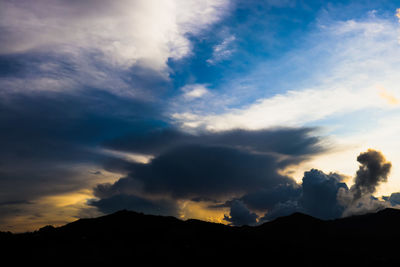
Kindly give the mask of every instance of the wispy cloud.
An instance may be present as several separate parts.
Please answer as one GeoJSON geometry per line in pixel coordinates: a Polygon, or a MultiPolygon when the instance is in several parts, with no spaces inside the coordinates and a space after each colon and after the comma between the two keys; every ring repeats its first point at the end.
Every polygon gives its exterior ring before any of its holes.
{"type": "Polygon", "coordinates": [[[226,37],[222,42],[217,45],[216,44],[213,48],[213,53],[211,58],[206,61],[210,64],[216,64],[221,61],[228,59],[234,52],[233,44],[236,39],[237,38],[233,35],[229,35],[231,36],[226,37]]]}
{"type": "Polygon", "coordinates": [[[361,21],[354,20],[320,23],[319,29],[309,34],[306,47],[288,54],[276,62],[262,63],[247,77],[235,80],[225,86],[231,88],[229,95],[222,94],[214,99],[220,103],[223,98],[232,98],[236,92],[240,95],[242,86],[255,88],[260,94],[269,90],[267,77],[276,64],[280,67],[280,72],[291,71],[292,65],[302,69],[291,82],[291,89],[283,93],[276,94],[270,97],[260,98],[250,104],[240,105],[240,99],[233,100],[238,107],[232,108],[225,106],[211,114],[208,110],[182,111],[173,113],[172,117],[185,128],[204,128],[215,131],[224,130],[235,128],[258,129],[282,125],[300,126],[336,116],[360,110],[373,108],[382,109],[390,108],[387,104],[387,98],[383,99],[376,90],[376,86],[380,84],[386,88],[395,88],[400,82],[398,71],[400,52],[397,42],[396,25],[387,20],[375,18],[361,21]],[[304,78],[302,72],[309,77],[304,78]]]}

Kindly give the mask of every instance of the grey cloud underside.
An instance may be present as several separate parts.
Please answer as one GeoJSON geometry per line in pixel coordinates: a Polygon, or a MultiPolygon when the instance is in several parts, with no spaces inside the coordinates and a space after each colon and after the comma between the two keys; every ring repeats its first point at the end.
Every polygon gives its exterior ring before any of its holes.
{"type": "Polygon", "coordinates": [[[29,95],[18,95],[9,94],[6,99],[0,99],[0,123],[1,127],[0,136],[0,188],[1,186],[0,202],[17,200],[23,196],[29,200],[40,196],[77,190],[91,182],[87,179],[81,179],[87,175],[80,170],[72,167],[76,165],[91,165],[101,167],[101,163],[109,156],[99,153],[98,146],[102,140],[114,137],[124,133],[151,127],[153,123],[139,118],[138,114],[143,110],[149,109],[149,114],[157,111],[152,109],[147,104],[139,101],[122,99],[98,90],[92,89],[83,94],[76,95],[68,93],[63,94],[59,93],[45,92],[29,95]],[[115,110],[119,107],[128,110],[123,114],[115,110]]]}
{"type": "Polygon", "coordinates": [[[279,175],[277,171],[280,165],[278,158],[274,156],[250,153],[232,148],[211,146],[193,146],[181,146],[164,153],[157,157],[148,164],[130,164],[129,167],[130,174],[126,177],[115,183],[111,190],[119,191],[120,184],[127,180],[131,179],[141,181],[144,185],[144,190],[149,193],[166,193],[178,198],[210,197],[217,198],[232,194],[257,190],[259,188],[266,188],[277,185],[281,183],[293,183],[293,180],[287,177],[279,175]]]}
{"type": "Polygon", "coordinates": [[[322,147],[318,145],[320,139],[312,135],[314,128],[278,128],[272,129],[251,131],[245,130],[234,130],[222,132],[210,133],[206,132],[202,133],[194,134],[185,133],[175,129],[166,129],[154,130],[150,132],[131,134],[109,141],[104,144],[107,147],[115,149],[157,155],[175,147],[189,145],[212,146],[222,146],[262,153],[277,153],[285,155],[291,155],[299,157],[314,154],[322,151],[322,147]]]}

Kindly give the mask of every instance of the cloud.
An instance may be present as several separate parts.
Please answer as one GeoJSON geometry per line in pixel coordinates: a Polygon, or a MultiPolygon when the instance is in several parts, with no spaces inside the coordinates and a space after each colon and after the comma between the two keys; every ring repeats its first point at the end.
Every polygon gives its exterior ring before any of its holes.
{"type": "Polygon", "coordinates": [[[122,69],[111,65],[106,62],[102,62],[92,53],[82,53],[78,55],[67,55],[57,51],[35,52],[27,52],[23,54],[0,55],[0,87],[5,89],[0,91],[0,97],[4,99],[11,95],[20,94],[31,95],[46,92],[50,92],[64,94],[69,92],[72,94],[85,94],[85,91],[104,91],[121,97],[134,99],[147,102],[156,101],[156,96],[162,93],[161,88],[169,88],[169,82],[163,75],[156,71],[139,65],[136,65],[127,69],[122,69]]]}
{"type": "Polygon", "coordinates": [[[257,223],[257,221],[258,215],[250,211],[243,202],[238,200],[235,200],[230,203],[230,212],[229,216],[225,216],[224,219],[225,220],[231,223],[231,225],[237,226],[246,225],[253,225],[257,223]]]}
{"type": "Polygon", "coordinates": [[[319,170],[313,169],[305,173],[301,184],[287,184],[252,194],[245,195],[241,198],[247,205],[253,209],[266,212],[264,216],[260,218],[260,222],[269,221],[281,216],[285,216],[295,212],[302,212],[321,219],[333,219],[341,216],[345,208],[337,197],[340,190],[348,190],[347,186],[343,181],[345,176],[335,173],[326,174],[319,170]]]}
{"type": "Polygon", "coordinates": [[[186,99],[191,100],[197,98],[203,97],[205,95],[209,93],[208,88],[207,90],[207,85],[203,84],[188,84],[181,88],[181,89],[184,93],[183,97],[186,99]]]}
{"type": "Polygon", "coordinates": [[[376,191],[378,184],[386,182],[391,169],[391,163],[387,162],[385,158],[381,152],[375,150],[369,149],[368,151],[360,154],[357,158],[357,160],[360,164],[359,170],[357,171],[356,176],[354,180],[354,185],[350,189],[354,196],[353,201],[356,201],[364,195],[372,194],[376,191]]]}
{"type": "Polygon", "coordinates": [[[243,196],[241,199],[247,206],[253,210],[262,211],[268,210],[268,214],[273,209],[280,203],[284,203],[298,200],[302,193],[301,186],[295,183],[287,183],[285,184],[280,184],[274,187],[266,188],[249,193],[243,196]]]}
{"type": "Polygon", "coordinates": [[[392,206],[400,205],[400,193],[398,192],[394,193],[392,193],[388,199],[388,200],[392,206]]]}
{"type": "Polygon", "coordinates": [[[119,191],[121,186],[125,187],[132,183],[127,181],[138,181],[143,184],[143,187],[146,192],[154,194],[168,194],[178,198],[210,197],[219,199],[235,194],[241,194],[245,192],[267,187],[274,186],[281,183],[290,183],[291,179],[278,174],[277,170],[282,167],[278,157],[270,155],[255,154],[228,147],[188,145],[171,149],[155,158],[148,164],[131,164],[128,166],[129,170],[129,176],[122,178],[112,186],[111,190],[119,191]]]}
{"type": "Polygon", "coordinates": [[[173,86],[170,79],[171,70],[168,65],[171,61],[179,60],[192,54],[192,47],[190,39],[200,34],[206,29],[223,18],[230,8],[230,4],[225,0],[212,1],[182,0],[165,1],[125,0],[119,1],[93,0],[75,1],[57,0],[19,1],[1,0],[0,21],[0,85],[0,97],[6,97],[10,94],[32,94],[45,91],[64,93],[68,91],[78,94],[85,90],[94,88],[127,98],[143,101],[157,101],[161,98],[165,99],[167,91],[171,90],[173,86]]]}
{"type": "Polygon", "coordinates": [[[365,195],[360,198],[356,201],[352,203],[352,195],[347,191],[340,191],[338,195],[339,201],[345,205],[345,209],[342,215],[344,217],[376,212],[383,209],[388,208],[398,208],[394,205],[391,205],[391,203],[383,199],[378,198],[371,195],[365,195]]]}
{"type": "Polygon", "coordinates": [[[380,102],[376,102],[375,95],[367,95],[360,102],[359,92],[352,92],[340,90],[315,90],[291,91],[282,95],[277,95],[271,98],[258,100],[257,103],[251,105],[243,109],[233,109],[225,114],[215,115],[199,115],[188,113],[176,113],[171,116],[185,128],[203,128],[214,131],[224,131],[234,128],[249,129],[253,130],[272,127],[277,127],[281,125],[296,126],[301,126],[308,122],[316,121],[324,118],[332,114],[337,114],[344,111],[348,112],[372,106],[379,106],[380,102]],[[333,105],[332,100],[339,96],[347,101],[336,101],[333,105]],[[267,116],[264,114],[274,114],[267,116]]]}
{"type": "Polygon", "coordinates": [[[234,53],[234,49],[232,46],[236,38],[234,35],[229,35],[228,37],[224,38],[224,40],[220,43],[219,44],[214,46],[213,49],[212,57],[206,60],[208,64],[216,64],[222,61],[227,59],[234,53]]]}
{"type": "Polygon", "coordinates": [[[81,49],[91,53],[98,53],[98,57],[105,60],[110,64],[125,67],[129,67],[140,62],[140,65],[161,71],[166,69],[166,62],[168,58],[178,59],[190,54],[190,42],[187,37],[188,34],[197,34],[203,29],[219,20],[226,10],[228,2],[224,0],[212,1],[198,1],[194,0],[186,1],[157,1],[127,0],[112,2],[103,0],[99,1],[88,0],[71,2],[62,0],[54,1],[14,1],[2,0],[1,16],[0,24],[3,32],[1,40],[2,46],[0,54],[21,53],[38,50],[56,50],[69,54],[79,53],[81,49]]]}
{"type": "Polygon", "coordinates": [[[288,156],[293,156],[300,157],[315,154],[324,150],[321,139],[313,133],[317,129],[309,128],[285,128],[267,129],[254,131],[238,130],[239,129],[221,132],[205,132],[190,133],[172,128],[162,128],[160,129],[152,129],[148,131],[130,133],[120,137],[106,141],[104,146],[111,149],[148,154],[157,155],[172,148],[187,145],[216,146],[231,147],[252,152],[265,153],[272,152],[288,156]]]}
{"type": "Polygon", "coordinates": [[[302,194],[299,202],[303,210],[310,215],[323,219],[332,219],[340,217],[342,215],[344,208],[336,198],[340,189],[348,190],[347,186],[343,181],[344,177],[339,174],[334,173],[326,174],[321,171],[314,169],[304,173],[302,185],[302,194]]]}
{"type": "MultiPolygon", "coordinates": [[[[376,192],[378,186],[382,183],[386,183],[391,169],[391,163],[387,161],[381,152],[370,149],[366,152],[360,153],[356,160],[361,163],[354,179],[354,183],[350,188],[350,190],[342,190],[338,192],[338,201],[346,208],[343,212],[343,216],[346,216],[370,212],[374,212],[387,207],[392,207],[395,201],[381,200],[371,195],[376,192]]],[[[396,199],[396,195],[394,195],[392,200],[396,199]]]]}

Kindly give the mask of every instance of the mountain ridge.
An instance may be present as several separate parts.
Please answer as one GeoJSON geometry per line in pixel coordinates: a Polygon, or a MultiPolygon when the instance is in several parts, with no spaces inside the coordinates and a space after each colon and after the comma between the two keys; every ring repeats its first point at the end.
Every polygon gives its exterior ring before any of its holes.
{"type": "Polygon", "coordinates": [[[206,264],[210,261],[221,263],[256,263],[260,256],[268,258],[270,262],[278,263],[282,265],[303,264],[310,266],[334,266],[345,263],[355,263],[367,266],[374,264],[396,265],[400,262],[396,256],[397,246],[392,246],[400,237],[400,210],[386,209],[379,212],[326,221],[301,213],[294,213],[257,226],[235,227],[192,219],[182,220],[169,216],[150,215],[124,210],[97,218],[83,219],[58,227],[46,226],[34,232],[18,234],[1,232],[0,237],[0,247],[3,254],[17,261],[29,260],[36,263],[53,263],[61,260],[65,263],[81,262],[88,263],[103,263],[112,264],[125,262],[133,257],[138,266],[156,265],[163,263],[182,265],[196,259],[199,263],[206,264]],[[18,257],[19,254],[27,255],[23,258],[18,257]]]}

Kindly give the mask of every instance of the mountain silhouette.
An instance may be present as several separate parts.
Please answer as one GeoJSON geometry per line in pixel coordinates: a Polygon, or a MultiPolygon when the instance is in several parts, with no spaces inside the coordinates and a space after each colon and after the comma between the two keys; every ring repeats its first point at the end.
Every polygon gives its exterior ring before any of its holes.
{"type": "Polygon", "coordinates": [[[19,234],[13,234],[9,232],[0,232],[0,247],[3,262],[20,263],[37,263],[57,265],[70,264],[103,264],[115,266],[124,265],[132,266],[175,265],[225,265],[246,266],[255,264],[265,266],[290,266],[302,264],[309,266],[399,266],[398,245],[400,234],[400,210],[386,209],[375,213],[325,221],[300,213],[296,213],[256,226],[234,227],[192,219],[184,221],[171,217],[149,215],[125,210],[97,218],[78,220],[60,227],[46,226],[34,232],[19,234]]]}

